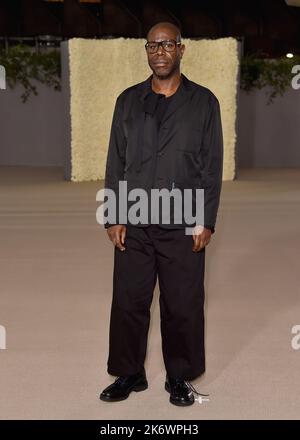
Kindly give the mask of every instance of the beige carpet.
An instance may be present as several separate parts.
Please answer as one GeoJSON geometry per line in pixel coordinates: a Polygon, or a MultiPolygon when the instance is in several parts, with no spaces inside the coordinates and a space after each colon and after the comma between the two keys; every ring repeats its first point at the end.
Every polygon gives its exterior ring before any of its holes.
{"type": "Polygon", "coordinates": [[[98,205],[94,196],[103,183],[73,183],[64,181],[62,170],[58,168],[2,167],[0,171],[0,268],[1,274],[0,324],[6,327],[8,348],[0,351],[0,419],[276,419],[300,418],[300,350],[292,350],[292,325],[300,324],[300,233],[300,169],[262,169],[241,171],[236,181],[224,183],[216,233],[207,249],[206,272],[206,337],[207,371],[193,386],[211,396],[209,401],[182,408],[171,405],[164,387],[165,373],[161,350],[158,293],[157,289],[153,301],[146,364],[149,386],[147,391],[132,394],[122,402],[106,403],[98,399],[99,392],[116,378],[106,373],[109,315],[111,301],[113,249],[104,229],[96,223],[95,213],[98,205]]]}

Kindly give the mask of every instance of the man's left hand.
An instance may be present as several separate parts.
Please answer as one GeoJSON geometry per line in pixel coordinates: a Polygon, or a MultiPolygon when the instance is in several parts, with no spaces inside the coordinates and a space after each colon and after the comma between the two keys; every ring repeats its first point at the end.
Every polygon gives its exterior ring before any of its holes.
{"type": "Polygon", "coordinates": [[[212,233],[211,230],[204,227],[200,225],[196,226],[193,231],[193,236],[194,244],[192,249],[195,253],[199,251],[209,243],[211,238],[212,233]]]}

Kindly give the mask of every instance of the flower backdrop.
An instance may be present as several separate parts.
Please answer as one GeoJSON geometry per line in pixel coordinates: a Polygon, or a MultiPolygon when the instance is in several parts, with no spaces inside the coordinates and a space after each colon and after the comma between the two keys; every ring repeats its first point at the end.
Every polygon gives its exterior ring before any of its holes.
{"type": "MultiPolygon", "coordinates": [[[[102,40],[94,40],[75,38],[69,40],[69,50],[71,134],[71,180],[76,182],[103,179],[105,172],[106,158],[113,111],[116,98],[125,88],[144,80],[152,73],[148,65],[144,45],[145,39],[121,38],[102,40]]],[[[239,64],[238,53],[238,41],[233,38],[223,38],[215,40],[195,40],[183,39],[186,49],[181,62],[181,71],[191,80],[208,88],[216,95],[220,102],[224,141],[224,157],[223,180],[232,180],[235,176],[236,109],[237,93],[238,86],[237,81],[239,64]]]]}

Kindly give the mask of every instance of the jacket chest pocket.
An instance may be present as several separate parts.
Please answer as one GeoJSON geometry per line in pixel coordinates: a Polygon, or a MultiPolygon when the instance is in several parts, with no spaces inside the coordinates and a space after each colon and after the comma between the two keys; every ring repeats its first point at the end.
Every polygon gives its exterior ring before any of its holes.
{"type": "Polygon", "coordinates": [[[187,151],[195,153],[199,153],[201,145],[202,139],[202,128],[198,125],[193,124],[187,121],[182,121],[184,122],[179,123],[178,134],[179,132],[178,140],[178,144],[176,149],[179,151],[187,151]]]}

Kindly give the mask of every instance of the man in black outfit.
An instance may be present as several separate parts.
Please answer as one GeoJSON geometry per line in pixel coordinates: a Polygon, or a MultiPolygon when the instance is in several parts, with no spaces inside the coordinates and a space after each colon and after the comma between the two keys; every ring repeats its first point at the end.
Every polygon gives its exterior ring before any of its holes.
{"type": "Polygon", "coordinates": [[[160,217],[158,224],[150,222],[135,224],[117,222],[105,224],[109,238],[115,246],[114,256],[113,294],[111,310],[109,342],[108,373],[119,377],[101,392],[100,399],[104,401],[119,401],[127,398],[131,392],[145,390],[148,386],[144,365],[150,319],[150,309],[157,277],[159,281],[162,349],[166,373],[165,388],[170,394],[170,402],[176,405],[190,405],[194,403],[194,393],[199,394],[189,381],[201,376],[205,370],[204,325],[204,288],[205,248],[214,232],[222,182],[223,142],[219,102],[210,90],[191,81],[180,72],[180,63],[185,47],[182,43],[179,29],[171,23],[163,22],[152,27],[148,33],[146,47],[149,65],[153,73],[148,79],[125,90],[118,96],[113,117],[105,175],[105,188],[113,189],[118,197],[118,182],[126,180],[129,189],[142,188],[149,192],[153,188],[181,188],[204,188],[204,225],[195,224],[192,236],[185,233],[185,224],[162,224],[160,217]]]}

